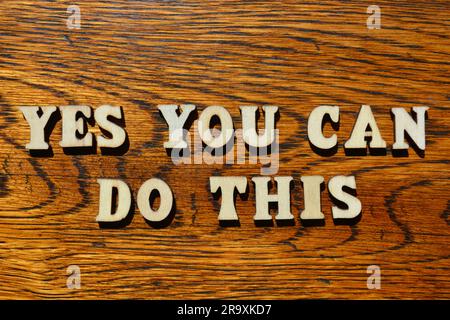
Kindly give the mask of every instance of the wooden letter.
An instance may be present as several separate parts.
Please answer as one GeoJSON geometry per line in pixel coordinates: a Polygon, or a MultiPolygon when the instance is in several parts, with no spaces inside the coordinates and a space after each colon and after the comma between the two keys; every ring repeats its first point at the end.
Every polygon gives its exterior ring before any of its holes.
{"type": "Polygon", "coordinates": [[[336,206],[332,206],[332,213],[334,219],[351,219],[356,217],[360,214],[361,210],[361,203],[359,199],[350,194],[343,191],[343,187],[348,187],[356,190],[356,184],[354,176],[336,176],[331,178],[328,184],[328,188],[330,193],[335,199],[344,203],[349,207],[346,209],[342,209],[336,206]]]}
{"type": "Polygon", "coordinates": [[[131,206],[131,192],[127,184],[121,180],[115,179],[96,179],[100,186],[99,208],[99,212],[96,218],[96,222],[117,222],[122,220],[127,217],[131,206]],[[114,213],[112,211],[113,189],[117,189],[117,207],[114,213]]]}
{"type": "Polygon", "coordinates": [[[339,107],[335,106],[318,106],[310,113],[308,121],[308,137],[310,142],[316,147],[320,149],[325,150],[331,149],[337,145],[337,135],[333,134],[332,136],[327,138],[323,136],[322,128],[323,118],[328,115],[333,123],[339,123],[339,107]]]}
{"type": "Polygon", "coordinates": [[[233,122],[231,116],[228,111],[224,108],[220,106],[210,106],[203,110],[198,120],[198,128],[199,134],[203,142],[211,148],[213,149],[223,147],[233,136],[233,122]],[[210,128],[210,124],[211,120],[215,115],[219,118],[221,126],[221,134],[215,137],[212,133],[210,128]]]}
{"type": "Polygon", "coordinates": [[[108,117],[111,116],[117,119],[122,119],[122,112],[121,107],[107,105],[103,105],[96,109],[94,114],[96,123],[98,123],[99,127],[107,131],[111,134],[111,138],[106,138],[102,136],[98,136],[97,141],[99,147],[114,148],[120,147],[125,141],[126,137],[126,133],[124,128],[109,120],[108,117]]]}
{"type": "Polygon", "coordinates": [[[234,204],[234,191],[236,188],[239,193],[245,193],[247,185],[247,181],[246,177],[242,176],[230,176],[226,177],[216,176],[211,176],[210,179],[210,188],[212,193],[216,193],[220,187],[221,191],[221,206],[218,218],[221,221],[237,221],[239,220],[234,204]]]}
{"type": "Polygon", "coordinates": [[[366,105],[362,105],[360,110],[355,124],[353,128],[352,133],[348,141],[343,145],[347,149],[367,149],[367,144],[366,137],[371,137],[369,147],[375,149],[382,149],[386,148],[386,142],[382,138],[376,123],[375,119],[371,110],[370,106],[366,105]],[[367,131],[368,126],[371,130],[367,131]]]}
{"type": "Polygon", "coordinates": [[[93,135],[89,132],[85,132],[86,126],[87,128],[86,117],[88,120],[91,116],[92,110],[89,106],[63,106],[59,107],[62,117],[62,140],[60,143],[60,147],[91,147],[93,143],[93,135]],[[76,134],[83,135],[83,138],[78,138],[76,134]],[[83,116],[79,117],[80,112],[83,116]]]}
{"type": "Polygon", "coordinates": [[[275,138],[275,115],[278,110],[278,106],[263,106],[265,117],[265,127],[264,134],[258,135],[256,128],[256,113],[259,107],[253,106],[240,106],[242,117],[243,140],[250,146],[255,147],[266,147],[272,144],[275,138]]]}
{"type": "Polygon", "coordinates": [[[55,106],[45,107],[36,107],[19,107],[30,127],[30,142],[26,145],[26,149],[31,150],[49,150],[49,144],[45,140],[45,128],[51,116],[57,109],[55,106]],[[42,111],[42,115],[39,118],[38,113],[40,109],[42,111]]]}
{"type": "Polygon", "coordinates": [[[395,122],[395,142],[393,145],[393,149],[402,149],[404,150],[409,148],[408,144],[405,140],[404,133],[407,132],[409,136],[417,146],[420,150],[425,150],[425,113],[430,108],[425,106],[423,107],[413,107],[412,110],[416,113],[417,117],[417,124],[413,119],[403,108],[392,108],[392,112],[394,116],[395,122]]]}
{"type": "Polygon", "coordinates": [[[195,110],[196,106],[188,104],[190,105],[181,105],[180,107],[182,111],[178,117],[178,113],[177,115],[178,105],[158,105],[158,108],[161,112],[169,127],[169,141],[163,143],[166,149],[182,149],[187,148],[187,144],[184,138],[183,131],[185,124],[191,113],[195,110]]]}
{"type": "Polygon", "coordinates": [[[153,222],[160,222],[167,218],[172,210],[173,204],[173,194],[169,186],[162,180],[157,178],[153,178],[146,181],[141,187],[138,192],[137,199],[137,204],[140,211],[146,220],[153,222]],[[160,197],[160,206],[156,211],[151,208],[150,201],[150,194],[155,190],[158,192],[160,197]]]}
{"type": "Polygon", "coordinates": [[[325,179],[321,176],[317,175],[315,176],[302,176],[301,180],[303,184],[304,194],[304,205],[305,209],[301,213],[300,218],[303,220],[309,220],[307,219],[315,220],[324,219],[324,215],[321,211],[321,186],[325,179]]]}
{"type": "Polygon", "coordinates": [[[278,213],[275,218],[278,220],[291,220],[295,217],[291,214],[290,205],[290,182],[294,179],[289,176],[280,176],[274,178],[277,183],[278,194],[269,194],[268,189],[268,184],[271,179],[270,177],[253,177],[252,180],[255,184],[256,202],[256,213],[254,216],[254,220],[259,221],[270,221],[272,218],[269,212],[269,202],[278,202],[278,213]]]}

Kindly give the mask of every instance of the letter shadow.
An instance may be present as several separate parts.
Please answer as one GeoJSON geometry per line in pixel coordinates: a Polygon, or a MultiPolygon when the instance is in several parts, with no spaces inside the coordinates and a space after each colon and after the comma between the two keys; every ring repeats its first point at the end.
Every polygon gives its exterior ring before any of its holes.
{"type": "Polygon", "coordinates": [[[304,227],[314,227],[325,226],[325,219],[301,219],[301,222],[304,227]]]}
{"type": "MultiPolygon", "coordinates": [[[[369,154],[373,156],[386,156],[387,152],[387,148],[373,148],[369,147],[359,148],[345,148],[344,144],[344,149],[346,157],[347,156],[367,156],[367,149],[369,149],[369,154]]],[[[369,137],[365,137],[365,143],[370,145],[371,139],[373,138],[369,137]]],[[[366,129],[366,130],[371,129],[369,125],[366,129]]]]}
{"type": "Polygon", "coordinates": [[[277,227],[278,227],[295,226],[295,220],[294,218],[292,219],[276,219],[276,223],[277,227]]]}
{"type": "Polygon", "coordinates": [[[81,147],[64,147],[63,150],[64,154],[69,155],[92,155],[97,153],[97,142],[95,136],[93,136],[92,139],[92,144],[91,146],[81,147]]]}
{"type": "MultiPolygon", "coordinates": [[[[174,196],[173,198],[173,202],[171,210],[167,217],[161,221],[150,221],[144,218],[144,221],[151,227],[157,229],[161,229],[166,227],[169,226],[172,222],[175,216],[176,212],[176,200],[174,196]]],[[[159,195],[157,191],[155,189],[150,195],[149,202],[150,200],[150,206],[153,207],[154,202],[159,195]]]]}
{"type": "MultiPolygon", "coordinates": [[[[347,156],[367,156],[367,148],[344,148],[346,157],[347,156]]],[[[369,154],[375,156],[384,156],[388,153],[386,148],[370,148],[369,146],[369,154]]]]}
{"type": "Polygon", "coordinates": [[[273,219],[269,220],[254,220],[255,226],[260,227],[273,227],[274,225],[273,219]]]}
{"type": "MultiPolygon", "coordinates": [[[[50,116],[49,120],[44,129],[44,136],[45,142],[49,144],[49,148],[46,150],[30,150],[29,152],[31,156],[36,157],[52,157],[54,156],[53,149],[49,142],[50,138],[50,136],[56,124],[61,118],[61,114],[60,114],[59,110],[57,110],[50,116]]],[[[42,109],[39,110],[42,112],[42,109]]]]}
{"type": "MultiPolygon", "coordinates": [[[[335,225],[349,225],[351,226],[356,224],[361,220],[362,216],[362,209],[361,212],[355,217],[350,219],[346,219],[338,218],[337,219],[333,218],[333,221],[335,225]]],[[[348,209],[348,206],[343,202],[339,200],[334,197],[330,194],[329,195],[332,202],[338,207],[342,209],[348,209]]],[[[344,192],[352,195],[357,198],[357,193],[356,189],[353,189],[345,186],[343,189],[344,192]]]]}
{"type": "MultiPolygon", "coordinates": [[[[135,211],[135,203],[133,193],[131,193],[131,202],[130,209],[126,217],[123,219],[119,221],[111,222],[100,222],[98,223],[100,228],[103,229],[119,229],[124,228],[130,224],[133,219],[135,211]]],[[[112,205],[111,212],[115,212],[115,208],[117,207],[118,195],[117,189],[113,187],[112,201],[112,205]]]]}

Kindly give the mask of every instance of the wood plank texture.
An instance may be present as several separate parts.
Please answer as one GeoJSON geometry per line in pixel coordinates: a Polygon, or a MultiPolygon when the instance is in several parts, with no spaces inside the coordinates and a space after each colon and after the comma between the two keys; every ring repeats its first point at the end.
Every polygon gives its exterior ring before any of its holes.
{"type": "Polygon", "coordinates": [[[76,1],[81,9],[81,30],[69,30],[66,25],[68,1],[13,1],[0,2],[0,298],[279,298],[450,298],[449,199],[450,116],[449,111],[450,36],[449,1],[136,1],[76,1]],[[255,208],[253,184],[247,200],[237,199],[240,227],[220,227],[217,220],[219,201],[209,193],[208,178],[212,175],[260,175],[259,165],[173,165],[162,146],[168,135],[167,126],[155,105],[162,103],[193,103],[201,110],[210,105],[222,105],[231,112],[237,128],[241,128],[239,105],[277,105],[280,109],[280,175],[293,175],[292,210],[296,218],[294,226],[257,227],[252,220],[255,208]],[[129,150],[124,155],[67,155],[60,149],[61,123],[57,123],[50,138],[54,154],[50,157],[33,157],[25,149],[30,130],[17,107],[27,105],[122,105],[130,142],[129,150]],[[95,221],[98,207],[97,177],[125,179],[136,195],[139,186],[150,177],[161,177],[173,188],[177,207],[173,222],[167,228],[155,229],[147,225],[137,210],[131,223],[122,229],[101,229],[95,221]],[[334,175],[356,175],[357,193],[363,205],[362,219],[355,225],[335,225],[331,217],[331,203],[326,189],[322,194],[322,207],[327,220],[324,226],[305,226],[298,220],[303,204],[300,175],[322,174],[327,182],[334,175]],[[389,110],[393,107],[407,107],[429,105],[427,125],[427,149],[423,157],[410,148],[408,157],[392,156],[393,125],[389,110]],[[343,147],[362,103],[371,105],[383,136],[389,146],[386,156],[346,156],[343,147]],[[320,104],[340,105],[339,149],[329,158],[312,152],[305,133],[309,112],[320,104]],[[378,4],[382,11],[381,30],[366,29],[366,6],[378,4]],[[77,264],[81,270],[81,289],[71,290],[66,287],[66,267],[77,264]],[[382,278],[380,290],[368,290],[366,267],[379,264],[382,278]]]}

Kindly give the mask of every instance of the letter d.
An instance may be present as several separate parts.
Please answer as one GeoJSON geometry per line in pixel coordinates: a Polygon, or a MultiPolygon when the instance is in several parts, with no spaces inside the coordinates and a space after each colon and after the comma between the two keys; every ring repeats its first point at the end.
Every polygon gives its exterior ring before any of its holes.
{"type": "Polygon", "coordinates": [[[115,179],[96,179],[100,186],[99,212],[96,218],[96,222],[117,222],[122,220],[126,218],[130,210],[131,204],[131,192],[127,184],[121,180],[115,179]],[[113,189],[117,190],[117,204],[115,212],[112,212],[113,189]]]}

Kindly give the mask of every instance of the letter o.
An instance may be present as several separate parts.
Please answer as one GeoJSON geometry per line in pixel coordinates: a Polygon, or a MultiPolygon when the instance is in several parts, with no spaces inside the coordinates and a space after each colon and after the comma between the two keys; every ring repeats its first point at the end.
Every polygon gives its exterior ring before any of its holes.
{"type": "Polygon", "coordinates": [[[160,222],[167,218],[172,210],[173,204],[173,194],[169,186],[162,180],[157,178],[153,178],[146,181],[140,188],[138,192],[137,199],[137,204],[140,212],[146,220],[153,222],[160,222]],[[160,198],[160,205],[157,211],[152,209],[150,203],[149,199],[151,194],[155,190],[159,191],[160,198]]]}
{"type": "Polygon", "coordinates": [[[229,140],[233,137],[233,121],[231,116],[228,111],[224,108],[220,106],[210,106],[203,110],[198,120],[198,129],[200,137],[205,144],[212,148],[218,148],[222,147],[227,144],[229,140]],[[211,129],[209,128],[211,120],[213,116],[217,116],[220,120],[221,126],[221,132],[219,136],[215,137],[211,134],[211,129]]]}

